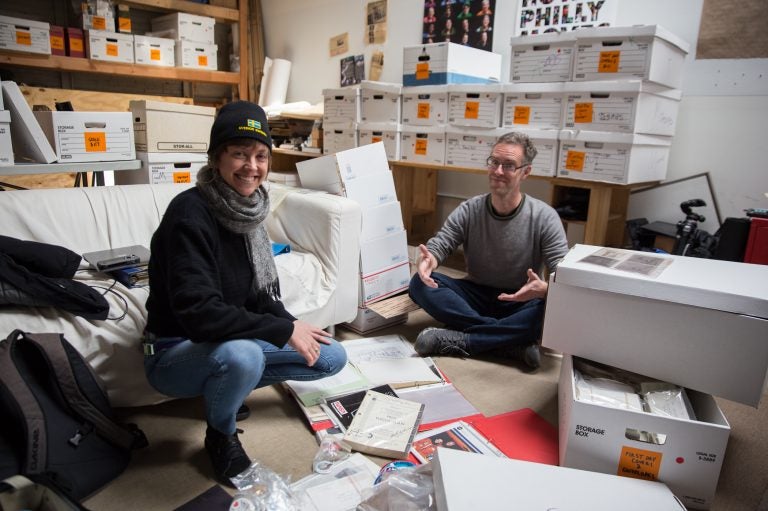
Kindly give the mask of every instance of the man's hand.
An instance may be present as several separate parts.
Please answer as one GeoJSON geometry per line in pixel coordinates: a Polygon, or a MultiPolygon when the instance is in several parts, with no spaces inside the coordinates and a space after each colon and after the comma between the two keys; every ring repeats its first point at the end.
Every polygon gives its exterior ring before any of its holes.
{"type": "Polygon", "coordinates": [[[424,244],[419,244],[420,258],[417,267],[418,274],[422,282],[427,286],[433,288],[437,288],[438,286],[436,282],[431,277],[432,272],[438,265],[437,261],[433,255],[428,250],[424,244]]]}
{"type": "Polygon", "coordinates": [[[548,288],[548,284],[537,275],[530,267],[527,271],[528,281],[518,291],[513,294],[501,293],[498,297],[499,300],[504,301],[510,301],[523,302],[538,298],[543,298],[546,296],[548,288]]]}
{"type": "Polygon", "coordinates": [[[331,334],[319,328],[300,320],[293,321],[294,327],[292,335],[288,342],[289,345],[306,360],[308,366],[313,366],[319,358],[320,350],[320,343],[325,344],[331,344],[330,338],[331,334]]]}

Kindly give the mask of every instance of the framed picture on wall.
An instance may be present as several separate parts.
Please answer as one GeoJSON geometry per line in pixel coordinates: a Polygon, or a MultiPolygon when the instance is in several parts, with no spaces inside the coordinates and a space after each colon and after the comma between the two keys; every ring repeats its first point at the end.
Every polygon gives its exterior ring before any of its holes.
{"type": "Polygon", "coordinates": [[[492,38],[495,19],[495,0],[424,0],[422,43],[451,42],[476,48],[492,51],[492,38]]]}

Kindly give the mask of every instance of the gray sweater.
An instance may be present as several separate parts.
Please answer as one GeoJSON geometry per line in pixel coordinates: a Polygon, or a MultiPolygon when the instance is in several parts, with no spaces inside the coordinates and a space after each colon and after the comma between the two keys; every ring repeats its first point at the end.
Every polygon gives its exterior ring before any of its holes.
{"type": "Polygon", "coordinates": [[[508,216],[499,216],[491,209],[490,194],[482,194],[464,201],[451,213],[440,230],[425,245],[441,264],[449,254],[463,244],[469,280],[477,283],[514,292],[527,282],[527,269],[531,268],[543,278],[541,273],[544,263],[551,274],[568,251],[567,241],[561,220],[555,210],[547,204],[524,194],[523,200],[514,213],[508,216]]]}

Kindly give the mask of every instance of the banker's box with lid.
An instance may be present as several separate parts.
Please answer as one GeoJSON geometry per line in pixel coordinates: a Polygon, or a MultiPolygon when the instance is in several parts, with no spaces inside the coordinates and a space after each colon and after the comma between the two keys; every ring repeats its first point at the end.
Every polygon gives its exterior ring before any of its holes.
{"type": "MultiPolygon", "coordinates": [[[[551,177],[555,177],[559,154],[559,130],[554,130],[519,128],[515,128],[515,131],[527,135],[531,140],[537,150],[537,154],[532,163],[532,167],[531,174],[534,175],[551,177]]],[[[501,131],[508,132],[508,128],[501,131]]]]}
{"type": "Polygon", "coordinates": [[[416,125],[433,126],[443,125],[447,123],[448,113],[448,90],[447,85],[436,85],[433,86],[403,87],[401,92],[402,112],[402,120],[404,124],[416,125]]]}
{"type": "MultiPolygon", "coordinates": [[[[0,165],[14,165],[14,156],[10,128],[11,118],[10,111],[0,109],[0,165]]],[[[2,98],[0,93],[0,103],[2,103],[2,98]]]]}
{"type": "Polygon", "coordinates": [[[360,88],[342,88],[340,89],[323,89],[324,102],[323,123],[346,124],[353,127],[360,119],[360,88]]]}
{"type": "Polygon", "coordinates": [[[445,164],[446,136],[446,130],[444,126],[417,126],[403,125],[401,132],[401,152],[400,161],[442,165],[445,164]]]}
{"type": "Polygon", "coordinates": [[[506,132],[500,128],[490,129],[463,128],[448,126],[446,132],[445,164],[455,166],[479,169],[485,169],[487,159],[490,155],[493,146],[500,135],[506,132]]]}
{"type": "Polygon", "coordinates": [[[382,123],[368,122],[362,122],[358,124],[358,145],[361,146],[379,142],[383,142],[386,152],[387,160],[395,161],[400,159],[400,145],[401,125],[397,123],[386,122],[382,123]]]}
{"type": "Polygon", "coordinates": [[[197,174],[201,168],[207,164],[207,153],[160,153],[154,152],[150,153],[139,151],[135,154],[142,164],[140,169],[119,171],[115,173],[115,184],[121,185],[128,184],[182,184],[195,182],[197,174]]]}
{"type": "Polygon", "coordinates": [[[648,134],[667,136],[674,136],[678,109],[681,97],[681,91],[638,80],[614,81],[570,82],[564,85],[566,101],[564,127],[584,130],[648,134]]]}
{"type": "Polygon", "coordinates": [[[629,27],[612,27],[582,28],[575,32],[577,37],[576,48],[573,69],[573,81],[633,79],[643,79],[673,88],[681,88],[683,64],[690,45],[658,24],[629,27]]]}
{"type": "Polygon", "coordinates": [[[557,130],[563,128],[563,112],[565,101],[565,94],[562,83],[511,83],[502,85],[503,100],[502,113],[502,127],[549,129],[557,130]]]}
{"type": "Polygon", "coordinates": [[[51,55],[50,34],[50,24],[48,23],[6,16],[0,16],[0,49],[5,50],[51,55]]]}
{"type": "Polygon", "coordinates": [[[628,184],[659,181],[666,177],[669,153],[671,142],[669,137],[647,135],[575,130],[561,130],[559,136],[559,154],[557,166],[557,176],[589,181],[598,181],[621,184],[628,184]]]}
{"type": "Polygon", "coordinates": [[[400,94],[402,86],[399,84],[369,81],[362,81],[360,84],[360,118],[361,122],[374,122],[399,123],[401,118],[401,99],[400,94]]]}
{"type": "Polygon", "coordinates": [[[158,66],[171,67],[175,67],[175,40],[171,39],[146,36],[138,35],[134,35],[134,53],[135,63],[140,64],[158,66]]]}
{"type": "Polygon", "coordinates": [[[328,155],[351,149],[358,146],[358,136],[357,123],[351,123],[343,122],[341,123],[323,122],[323,154],[328,155]]]}
{"type": "Polygon", "coordinates": [[[218,70],[217,56],[219,47],[215,44],[211,44],[199,42],[198,41],[176,41],[175,50],[175,61],[176,67],[209,70],[218,70]]]}
{"type": "Polygon", "coordinates": [[[130,112],[82,112],[60,111],[33,111],[35,117],[56,153],[57,161],[65,163],[76,162],[135,160],[134,134],[130,112]]]}
{"type": "Polygon", "coordinates": [[[202,16],[186,13],[181,13],[177,12],[155,17],[151,21],[152,31],[159,34],[164,32],[168,34],[167,36],[179,41],[199,42],[213,45],[214,41],[215,19],[211,17],[202,16]]]}
{"type": "Polygon", "coordinates": [[[173,153],[193,152],[206,153],[209,148],[210,131],[213,124],[215,113],[215,108],[209,107],[148,100],[133,100],[128,103],[133,119],[133,124],[135,133],[137,150],[147,152],[168,152],[173,153]]]}
{"type": "Polygon", "coordinates": [[[95,30],[87,30],[86,43],[87,56],[92,60],[96,60],[134,64],[134,43],[132,34],[123,34],[114,32],[95,30]]]}
{"type": "Polygon", "coordinates": [[[406,46],[403,50],[403,86],[433,85],[455,83],[495,83],[500,82],[501,69],[501,55],[496,53],[448,42],[441,42],[411,46],[406,46]]]}
{"type": "Polygon", "coordinates": [[[511,49],[510,81],[514,83],[521,82],[559,82],[570,81],[572,74],[573,60],[575,52],[576,38],[573,33],[565,32],[550,33],[512,37],[510,41],[511,49]]]}
{"type": "Polygon", "coordinates": [[[501,126],[502,85],[498,84],[482,84],[478,85],[448,85],[449,94],[448,115],[448,121],[449,125],[485,128],[497,128],[501,126]]]}

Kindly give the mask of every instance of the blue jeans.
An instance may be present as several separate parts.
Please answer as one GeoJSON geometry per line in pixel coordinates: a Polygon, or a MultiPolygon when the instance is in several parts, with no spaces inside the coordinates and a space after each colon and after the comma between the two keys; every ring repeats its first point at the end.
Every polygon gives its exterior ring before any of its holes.
{"type": "Polygon", "coordinates": [[[235,434],[235,415],[244,400],[254,389],[289,380],[311,381],[335,374],[346,365],[346,353],[341,344],[334,340],[328,345],[322,344],[319,358],[313,366],[309,367],[304,358],[288,345],[281,349],[265,341],[254,339],[231,340],[219,343],[212,342],[194,343],[187,339],[164,350],[161,345],[165,342],[179,341],[179,338],[159,338],[154,342],[161,350],[154,355],[145,357],[145,372],[150,384],[161,393],[175,398],[204,397],[208,424],[222,433],[235,434]]]}
{"type": "Polygon", "coordinates": [[[455,279],[434,271],[431,276],[439,286],[435,289],[425,285],[416,273],[412,278],[409,288],[410,297],[431,316],[451,329],[466,333],[469,354],[477,354],[488,351],[518,345],[527,345],[538,341],[541,335],[545,305],[544,299],[535,299],[525,302],[500,301],[497,297],[501,293],[510,291],[477,284],[465,279],[455,279]]]}

